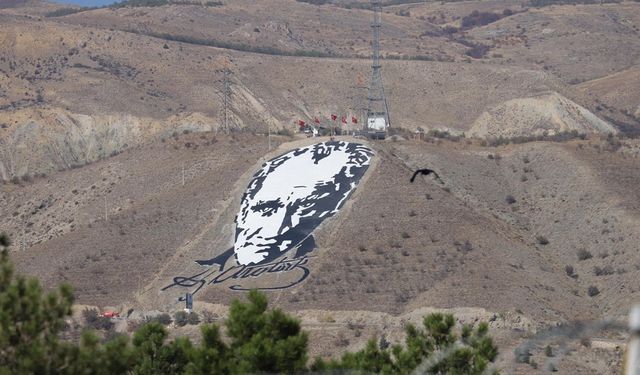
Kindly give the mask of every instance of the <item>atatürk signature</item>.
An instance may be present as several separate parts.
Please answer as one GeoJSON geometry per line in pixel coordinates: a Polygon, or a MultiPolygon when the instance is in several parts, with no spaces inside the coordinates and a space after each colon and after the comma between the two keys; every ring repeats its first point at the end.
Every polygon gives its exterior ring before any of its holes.
{"type": "MultiPolygon", "coordinates": [[[[288,288],[300,283],[306,279],[310,272],[307,265],[311,256],[298,257],[290,260],[286,257],[278,261],[270,263],[257,265],[240,265],[229,268],[227,270],[217,269],[209,269],[189,277],[181,276],[177,276],[173,278],[173,283],[163,288],[162,291],[175,287],[192,288],[196,288],[190,293],[195,294],[206,285],[213,285],[222,283],[231,280],[241,280],[251,278],[256,278],[266,274],[277,273],[293,272],[297,270],[302,273],[297,279],[284,285],[255,288],[261,290],[275,290],[288,288]]],[[[228,287],[237,291],[247,290],[252,289],[243,287],[242,285],[235,284],[228,287]]],[[[185,296],[179,298],[180,301],[184,301],[185,296]]]]}

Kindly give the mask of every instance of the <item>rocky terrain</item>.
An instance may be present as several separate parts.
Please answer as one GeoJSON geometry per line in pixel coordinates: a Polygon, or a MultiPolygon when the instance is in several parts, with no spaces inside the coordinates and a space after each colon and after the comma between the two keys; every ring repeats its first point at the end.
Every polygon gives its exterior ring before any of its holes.
{"type": "MultiPolygon", "coordinates": [[[[344,136],[345,140],[365,142],[377,153],[368,173],[344,208],[315,234],[317,246],[309,263],[310,277],[292,288],[270,292],[270,302],[298,315],[313,338],[312,354],[326,356],[361,347],[370,336],[385,333],[391,342],[401,339],[403,325],[436,308],[454,312],[462,322],[489,321],[501,351],[498,367],[509,373],[530,373],[555,367],[562,373],[613,373],[621,365],[626,314],[640,293],[638,247],[640,240],[639,170],[640,92],[638,87],[640,2],[532,7],[529,2],[510,0],[404,3],[384,6],[382,35],[383,73],[394,137],[374,142],[344,136]],[[441,178],[421,177],[410,184],[411,173],[418,168],[433,168],[441,178]],[[515,349],[529,346],[536,367],[515,357],[515,349]],[[558,356],[545,357],[544,346],[551,345],[558,356]],[[602,322],[614,322],[614,328],[601,330],[602,322]]],[[[52,286],[64,281],[74,285],[78,304],[127,310],[173,312],[181,308],[179,287],[162,291],[177,275],[192,275],[202,269],[193,262],[226,251],[232,241],[239,200],[252,175],[265,160],[302,145],[327,139],[307,139],[295,133],[297,120],[318,117],[327,125],[329,114],[362,116],[369,69],[369,11],[356,1],[334,1],[319,5],[292,0],[234,1],[142,7],[79,9],[35,0],[0,4],[0,230],[13,234],[16,268],[52,286]],[[231,86],[230,129],[223,128],[223,70],[229,68],[231,86]]],[[[223,316],[230,300],[241,295],[223,285],[205,287],[197,296],[195,309],[223,316]]],[[[176,328],[171,334],[196,334],[196,327],[176,328]]]]}

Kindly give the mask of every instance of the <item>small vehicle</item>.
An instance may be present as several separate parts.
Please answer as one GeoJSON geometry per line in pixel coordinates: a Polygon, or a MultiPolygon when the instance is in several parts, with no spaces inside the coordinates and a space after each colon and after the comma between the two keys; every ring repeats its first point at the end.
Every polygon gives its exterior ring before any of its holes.
{"type": "Polygon", "coordinates": [[[119,317],[119,313],[118,312],[110,311],[106,311],[99,315],[102,317],[111,318],[119,317]]]}

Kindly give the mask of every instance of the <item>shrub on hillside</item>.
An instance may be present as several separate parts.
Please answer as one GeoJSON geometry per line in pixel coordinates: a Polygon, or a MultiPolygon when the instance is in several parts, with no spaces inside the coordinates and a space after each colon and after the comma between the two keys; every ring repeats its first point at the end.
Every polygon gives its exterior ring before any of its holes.
{"type": "Polygon", "coordinates": [[[482,26],[492,23],[501,19],[504,15],[490,12],[481,12],[475,9],[472,13],[462,18],[461,25],[462,29],[467,29],[475,27],[482,26]]]}
{"type": "Polygon", "coordinates": [[[615,271],[613,267],[609,265],[608,265],[604,267],[595,266],[594,268],[594,272],[595,276],[602,276],[611,275],[615,273],[615,271]]]}
{"type": "Polygon", "coordinates": [[[172,320],[170,315],[166,313],[162,313],[154,316],[146,316],[144,320],[145,324],[154,323],[160,324],[166,326],[172,323],[172,320]]]}
{"type": "Polygon", "coordinates": [[[574,277],[574,267],[570,265],[566,265],[565,268],[565,273],[568,275],[566,276],[574,277]]]}
{"type": "Polygon", "coordinates": [[[530,6],[535,7],[542,7],[554,5],[567,5],[586,4],[590,4],[613,3],[620,3],[622,0],[530,0],[529,2],[530,6]]]}
{"type": "Polygon", "coordinates": [[[545,245],[549,244],[549,241],[545,236],[539,235],[536,237],[537,243],[541,245],[545,245]]]}
{"type": "Polygon", "coordinates": [[[83,310],[82,315],[85,321],[87,327],[97,330],[105,330],[107,331],[113,328],[114,324],[110,318],[102,316],[101,317],[97,309],[89,309],[87,308],[83,310]]]}
{"type": "Polygon", "coordinates": [[[78,8],[64,7],[45,13],[44,17],[60,17],[85,11],[90,9],[92,8],[78,8]]]}
{"type": "Polygon", "coordinates": [[[577,253],[578,260],[582,261],[585,260],[592,258],[594,256],[589,251],[583,248],[582,248],[578,250],[577,253]]]}
{"type": "Polygon", "coordinates": [[[178,311],[174,315],[174,321],[176,325],[181,327],[187,325],[187,324],[192,325],[196,325],[200,323],[200,319],[199,315],[195,312],[178,311]]]}

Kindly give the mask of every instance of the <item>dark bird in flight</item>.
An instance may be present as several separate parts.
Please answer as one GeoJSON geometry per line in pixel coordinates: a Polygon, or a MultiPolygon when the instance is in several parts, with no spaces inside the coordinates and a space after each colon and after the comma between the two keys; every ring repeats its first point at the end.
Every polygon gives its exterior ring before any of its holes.
{"type": "Polygon", "coordinates": [[[436,179],[442,183],[442,181],[439,176],[436,172],[430,169],[425,169],[420,169],[416,171],[413,175],[410,180],[411,183],[413,183],[415,179],[419,174],[426,175],[433,174],[436,179]]]}

